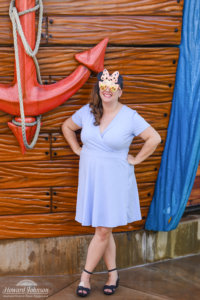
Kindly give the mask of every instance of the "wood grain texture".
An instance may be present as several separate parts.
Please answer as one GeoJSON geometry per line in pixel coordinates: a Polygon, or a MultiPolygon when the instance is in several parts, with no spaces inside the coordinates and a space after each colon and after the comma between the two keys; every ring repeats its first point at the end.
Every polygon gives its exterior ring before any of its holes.
{"type": "MultiPolygon", "coordinates": [[[[62,16],[52,16],[49,20],[43,17],[41,41],[41,44],[49,44],[80,45],[96,44],[98,41],[107,37],[109,38],[109,44],[116,45],[147,45],[166,44],[179,45],[181,40],[181,29],[182,21],[181,17],[159,16],[94,16],[96,17],[89,16],[85,17],[81,16],[76,17],[62,16]]],[[[9,17],[0,16],[1,17],[0,28],[0,40],[3,45],[13,45],[12,25],[9,17]]],[[[37,21],[35,27],[37,33],[37,21]]]]}
{"type": "MultiPolygon", "coordinates": [[[[176,74],[163,75],[149,74],[139,75],[123,75],[124,83],[123,94],[121,98],[126,104],[132,104],[155,103],[159,103],[170,102],[172,99],[174,87],[175,78],[176,74]]],[[[92,88],[96,81],[96,76],[91,75],[87,82],[83,86],[80,90],[67,101],[66,104],[69,110],[69,113],[81,106],[89,101],[92,88]]],[[[56,82],[62,80],[65,76],[43,76],[42,78],[44,84],[48,84],[56,82]]],[[[11,119],[7,118],[6,114],[0,111],[0,115],[1,121],[6,122],[11,119]]],[[[4,83],[9,83],[9,80],[11,80],[11,77],[0,77],[0,82],[4,83]]]]}
{"type": "MultiPolygon", "coordinates": [[[[157,105],[158,110],[156,112],[157,117],[155,120],[154,114],[153,114],[156,108],[156,105],[152,104],[146,105],[148,104],[141,105],[137,110],[153,127],[158,130],[167,129],[168,124],[169,120],[169,116],[171,107],[171,103],[167,103],[169,104],[163,104],[157,105]]],[[[64,121],[73,114],[76,110],[73,110],[71,113],[68,109],[70,106],[66,107],[60,107],[48,113],[43,115],[42,120],[43,123],[41,129],[41,133],[54,132],[61,132],[61,126],[64,121]]],[[[7,123],[1,122],[1,115],[0,118],[0,134],[9,134],[10,132],[9,128],[7,127],[7,123]]],[[[8,114],[7,116],[8,120],[12,118],[8,114]]],[[[45,152],[42,154],[45,154],[46,150],[45,152]]],[[[122,103],[126,104],[125,102],[122,103]]],[[[79,108],[78,106],[77,109],[79,108]]]]}
{"type": "MultiPolygon", "coordinates": [[[[93,0],[95,1],[87,0],[58,0],[43,0],[44,10],[44,15],[109,15],[157,15],[161,15],[182,16],[183,2],[182,0],[178,3],[178,1],[172,0],[143,0],[141,4],[141,0],[93,0]]],[[[8,15],[10,1],[0,0],[0,15],[8,15]]]]}
{"type": "MultiPolygon", "coordinates": [[[[170,102],[172,99],[176,74],[172,73],[173,74],[167,74],[159,75],[155,74],[127,75],[123,75],[124,84],[123,93],[121,99],[127,104],[156,103],[170,102]]],[[[69,105],[74,105],[76,110],[77,105],[81,105],[89,101],[92,88],[96,81],[96,76],[92,74],[88,80],[81,89],[66,102],[69,105]]],[[[48,79],[45,75],[46,83],[53,83],[58,81],[64,78],[64,76],[49,76],[48,79]]],[[[71,111],[73,110],[69,106],[69,110],[71,111]]]]}
{"type": "Polygon", "coordinates": [[[49,213],[51,208],[51,203],[50,199],[51,195],[50,190],[49,188],[42,188],[38,187],[34,189],[26,188],[28,189],[0,189],[0,215],[15,215],[20,214],[20,215],[24,214],[47,213],[49,213]]]}
{"type": "MultiPolygon", "coordinates": [[[[1,19],[0,26],[0,44],[13,46],[12,45],[14,44],[13,39],[13,32],[11,20],[10,19],[8,14],[8,16],[4,16],[0,15],[0,21],[1,19]]],[[[42,31],[41,44],[46,44],[47,40],[46,35],[46,26],[47,26],[46,22],[47,22],[45,18],[43,18],[42,25],[42,31]]],[[[36,18],[35,29],[35,30],[37,34],[38,27],[38,23],[36,18]]]]}
{"type": "MultiPolygon", "coordinates": [[[[147,116],[149,121],[153,121],[152,125],[156,128],[167,128],[173,92],[175,76],[175,69],[173,68],[173,74],[165,75],[154,74],[136,75],[124,75],[124,89],[121,101],[125,104],[130,105],[130,107],[137,109],[142,113],[146,111],[149,116],[147,116]],[[146,107],[146,104],[151,104],[146,107]],[[145,105],[141,106],[144,102],[145,105]],[[157,117],[155,120],[155,114],[157,117]]],[[[60,131],[62,122],[76,110],[89,101],[91,90],[96,78],[91,77],[87,83],[79,90],[77,94],[71,97],[66,103],[47,113],[43,114],[41,131],[43,132],[60,131]]],[[[11,120],[11,116],[0,111],[0,134],[9,133],[10,131],[6,123],[11,120]]],[[[156,60],[156,56],[154,61],[152,59],[152,69],[155,68],[156,60]]],[[[54,79],[60,80],[63,77],[57,76],[50,79],[54,81],[54,79]]],[[[137,61],[139,69],[142,64],[142,61],[137,61]]],[[[154,72],[152,73],[157,73],[157,66],[154,72]]],[[[177,65],[172,62],[171,65],[177,65]]],[[[171,72],[172,70],[167,70],[171,72]]]]}
{"type": "Polygon", "coordinates": [[[52,190],[52,211],[55,212],[75,212],[76,208],[77,189],[77,187],[53,187],[52,190]]]}
{"type": "Polygon", "coordinates": [[[182,19],[178,17],[143,16],[96,16],[94,17],[90,16],[84,17],[80,16],[76,17],[58,16],[52,16],[48,25],[48,44],[81,45],[95,44],[99,41],[107,37],[109,38],[109,44],[116,45],[156,45],[171,44],[176,45],[180,44],[182,19]]]}
{"type": "MultiPolygon", "coordinates": [[[[179,55],[179,48],[177,47],[170,48],[170,47],[141,48],[123,47],[109,47],[106,49],[105,60],[105,67],[109,69],[110,72],[117,70],[124,75],[163,75],[176,74],[177,63],[179,55]]],[[[38,59],[41,69],[41,74],[53,76],[58,75],[65,76],[70,74],[78,65],[74,58],[74,54],[90,49],[92,47],[84,47],[78,48],[66,47],[68,48],[60,47],[51,47],[45,48],[41,48],[38,54],[38,59]]],[[[1,52],[0,57],[1,59],[1,52]]]]}
{"type": "MultiPolygon", "coordinates": [[[[139,105],[132,105],[128,104],[129,107],[136,109],[138,113],[146,119],[155,129],[160,130],[167,129],[168,125],[170,112],[171,108],[171,102],[167,103],[153,104],[148,103],[139,105]]],[[[47,113],[42,116],[42,120],[41,133],[52,132],[61,132],[61,126],[65,120],[69,117],[78,109],[83,105],[75,107],[70,105],[70,100],[63,105],[47,113]]],[[[3,114],[2,117],[0,114],[0,134],[9,134],[10,130],[7,125],[7,122],[3,122],[6,120],[7,121],[11,120],[11,116],[7,114],[3,114]]],[[[122,101],[123,104],[126,104],[126,101],[122,101]]],[[[44,153],[46,154],[46,150],[44,153]]]]}
{"type": "MultiPolygon", "coordinates": [[[[179,56],[179,48],[177,47],[169,48],[171,47],[139,48],[141,47],[134,48],[130,47],[108,47],[106,51],[105,60],[105,66],[111,73],[117,69],[123,75],[139,75],[146,76],[148,75],[153,76],[168,75],[176,74],[177,63],[179,56]]],[[[78,65],[74,58],[74,54],[87,50],[92,47],[41,47],[38,53],[38,60],[42,76],[68,76],[78,65]]],[[[14,76],[14,55],[13,48],[5,47],[0,47],[0,76],[14,76]]],[[[173,82],[174,75],[172,76],[171,81],[173,82]]],[[[155,81],[156,77],[152,80],[155,81]]]]}
{"type": "Polygon", "coordinates": [[[10,19],[9,16],[0,16],[1,21],[0,24],[0,40],[1,44],[13,44],[13,39],[12,28],[12,24],[10,19]]]}
{"type": "Polygon", "coordinates": [[[29,150],[28,149],[24,155],[21,152],[21,150],[17,140],[14,135],[13,136],[11,132],[10,134],[0,134],[0,162],[2,162],[9,161],[7,162],[15,161],[24,161],[22,162],[29,160],[46,160],[50,159],[50,135],[48,134],[44,134],[40,133],[39,137],[35,146],[34,149],[29,150]]]}
{"type": "MultiPolygon", "coordinates": [[[[53,187],[52,190],[52,212],[75,212],[76,208],[77,191],[77,187],[53,187]]],[[[140,183],[139,185],[138,183],[139,195],[140,203],[141,207],[145,207],[149,206],[152,199],[153,194],[154,190],[154,183],[140,183]]]]}
{"type": "MultiPolygon", "coordinates": [[[[52,147],[52,159],[56,160],[65,159],[72,159],[74,158],[74,154],[64,137],[63,134],[59,133],[52,133],[51,137],[52,137],[51,145],[52,147]]],[[[134,155],[136,155],[138,151],[139,152],[145,142],[142,139],[138,137],[134,137],[133,141],[130,146],[130,153],[134,155]]],[[[161,135],[162,141],[158,146],[152,156],[161,156],[164,149],[164,146],[167,133],[167,132],[166,128],[165,130],[158,130],[159,134],[161,135]]],[[[80,144],[81,145],[80,137],[80,133],[78,131],[77,133],[77,137],[80,144]]]]}
{"type": "MultiPolygon", "coordinates": [[[[76,187],[78,182],[78,177],[77,179],[78,171],[78,158],[74,155],[75,156],[73,160],[68,159],[60,161],[48,161],[12,162],[12,165],[8,162],[1,162],[0,167],[0,189],[5,188],[14,188],[37,187],[39,186],[44,187],[63,186],[67,186],[76,187]]],[[[136,176],[138,182],[155,182],[160,163],[161,157],[150,157],[144,162],[139,165],[135,166],[136,176]]]]}
{"type": "MultiPolygon", "coordinates": [[[[74,220],[75,212],[66,212],[64,213],[59,213],[24,215],[4,216],[0,216],[0,239],[30,238],[35,238],[50,237],[70,235],[83,234],[89,234],[94,233],[94,228],[89,226],[83,226],[78,222],[74,220]]],[[[118,232],[126,230],[126,231],[130,231],[134,229],[141,229],[144,225],[145,219],[147,215],[149,207],[145,207],[141,209],[142,219],[141,221],[134,222],[134,226],[131,222],[126,226],[120,226],[113,229],[113,232],[118,232]]]]}
{"type": "Polygon", "coordinates": [[[134,0],[136,1],[128,0],[100,0],[92,1],[88,0],[84,1],[76,1],[74,5],[74,0],[59,1],[59,5],[56,0],[44,0],[45,12],[52,15],[54,14],[77,15],[88,15],[88,10],[90,13],[90,15],[142,15],[165,15],[182,16],[182,11],[183,1],[178,2],[171,0],[146,0],[142,1],[134,0]]]}
{"type": "MultiPolygon", "coordinates": [[[[151,125],[157,129],[166,129],[168,125],[169,118],[171,107],[171,102],[167,103],[153,104],[150,104],[150,103],[142,105],[133,105],[129,104],[128,106],[132,108],[138,110],[136,111],[143,116],[151,125]]],[[[64,121],[76,111],[77,110],[70,110],[69,100],[65,105],[55,109],[51,112],[44,114],[42,119],[43,123],[43,125],[41,129],[41,131],[61,131],[61,126],[64,121]]],[[[126,101],[122,101],[123,104],[126,104],[126,101]]],[[[82,106],[79,106],[75,109],[78,109],[82,106]]]]}
{"type": "Polygon", "coordinates": [[[149,207],[151,203],[152,199],[154,193],[155,183],[148,183],[142,182],[144,183],[138,183],[138,188],[140,204],[141,207],[149,207]]]}
{"type": "Polygon", "coordinates": [[[59,186],[77,186],[78,162],[75,158],[73,161],[68,160],[60,162],[58,161],[40,161],[18,162],[13,162],[11,165],[8,161],[0,164],[0,188],[8,188],[12,186],[12,188],[39,187],[38,186],[44,187],[59,186]]]}

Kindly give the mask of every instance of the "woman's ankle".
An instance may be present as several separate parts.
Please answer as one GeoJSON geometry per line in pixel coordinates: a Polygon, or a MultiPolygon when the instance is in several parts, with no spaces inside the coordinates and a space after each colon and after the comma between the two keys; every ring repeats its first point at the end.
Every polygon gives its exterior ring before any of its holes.
{"type": "Polygon", "coordinates": [[[83,271],[81,275],[81,277],[87,280],[89,280],[91,276],[91,274],[89,274],[84,271],[83,271]]]}
{"type": "Polygon", "coordinates": [[[115,278],[117,276],[118,272],[119,271],[115,270],[111,272],[108,272],[108,278],[115,278]]]}

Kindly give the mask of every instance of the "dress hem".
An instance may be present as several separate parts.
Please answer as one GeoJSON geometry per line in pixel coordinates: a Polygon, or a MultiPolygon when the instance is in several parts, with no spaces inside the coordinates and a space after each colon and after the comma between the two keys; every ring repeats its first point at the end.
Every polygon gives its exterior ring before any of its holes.
{"type": "Polygon", "coordinates": [[[83,224],[80,220],[79,222],[76,218],[75,221],[76,221],[82,225],[82,226],[86,226],[99,227],[112,227],[112,228],[121,226],[125,226],[129,224],[137,221],[141,221],[142,219],[141,217],[140,219],[136,219],[135,221],[135,219],[131,221],[127,221],[127,222],[126,224],[122,224],[107,226],[109,225],[99,225],[87,224],[83,224]]]}

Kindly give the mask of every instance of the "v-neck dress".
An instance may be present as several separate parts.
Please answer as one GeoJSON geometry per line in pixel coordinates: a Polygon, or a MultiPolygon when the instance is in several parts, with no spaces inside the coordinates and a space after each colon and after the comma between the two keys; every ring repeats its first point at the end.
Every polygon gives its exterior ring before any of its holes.
{"type": "Polygon", "coordinates": [[[100,127],[93,124],[95,120],[88,103],[83,106],[72,115],[72,121],[81,127],[81,140],[83,144],[79,160],[79,172],[75,220],[85,226],[98,227],[96,226],[113,227],[121,226],[142,219],[141,214],[137,184],[134,170],[134,166],[128,163],[127,158],[130,145],[134,137],[138,135],[151,125],[134,110],[125,105],[122,106],[114,118],[101,134],[100,127]]]}

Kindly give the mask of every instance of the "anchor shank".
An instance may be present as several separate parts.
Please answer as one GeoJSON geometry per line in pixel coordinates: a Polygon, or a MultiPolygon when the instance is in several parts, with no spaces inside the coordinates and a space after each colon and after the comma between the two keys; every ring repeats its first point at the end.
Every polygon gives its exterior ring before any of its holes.
{"type": "MultiPolygon", "coordinates": [[[[30,87],[35,85],[37,81],[37,78],[35,65],[33,59],[26,54],[25,50],[20,37],[18,33],[17,32],[18,38],[18,47],[20,66],[21,83],[22,87],[23,96],[26,97],[26,91],[28,91],[30,87]]],[[[19,17],[23,31],[27,41],[29,44],[32,50],[34,49],[35,45],[35,12],[31,12],[26,14],[19,17]]],[[[29,9],[35,6],[35,0],[16,0],[15,3],[16,7],[19,13],[20,12],[29,9]]],[[[14,79],[15,83],[17,81],[16,74],[16,63],[15,65],[14,79]]]]}

